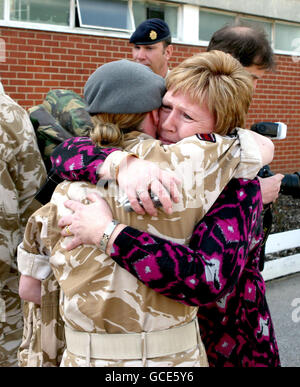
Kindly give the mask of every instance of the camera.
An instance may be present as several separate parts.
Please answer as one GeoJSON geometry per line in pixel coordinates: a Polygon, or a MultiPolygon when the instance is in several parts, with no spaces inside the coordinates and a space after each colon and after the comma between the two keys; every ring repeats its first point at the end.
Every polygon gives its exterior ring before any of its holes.
{"type": "MultiPolygon", "coordinates": [[[[296,199],[300,199],[300,172],[296,172],[292,174],[285,174],[284,177],[281,182],[280,192],[284,195],[289,195],[296,199]]],[[[269,177],[274,175],[271,170],[269,166],[265,166],[259,171],[258,176],[263,177],[261,178],[269,177]]]]}
{"type": "MultiPolygon", "coordinates": [[[[269,137],[272,139],[278,139],[280,140],[285,138],[287,131],[287,127],[284,123],[278,122],[261,122],[252,125],[250,129],[251,130],[262,135],[269,137]]],[[[289,195],[296,199],[300,199],[300,172],[296,172],[292,174],[285,174],[283,179],[282,179],[280,191],[283,195],[289,195]]],[[[259,171],[258,176],[263,178],[273,176],[274,174],[268,165],[266,165],[259,171]]]]}

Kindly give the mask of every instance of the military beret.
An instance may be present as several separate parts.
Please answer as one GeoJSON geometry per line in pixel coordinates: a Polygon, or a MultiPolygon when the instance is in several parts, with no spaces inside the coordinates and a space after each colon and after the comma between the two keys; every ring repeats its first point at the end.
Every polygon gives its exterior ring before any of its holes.
{"type": "Polygon", "coordinates": [[[143,22],[137,27],[135,31],[130,38],[129,42],[139,45],[149,45],[154,44],[167,39],[171,37],[171,34],[168,25],[163,20],[156,18],[152,18],[154,19],[149,19],[143,22]]]}
{"type": "Polygon", "coordinates": [[[166,90],[164,78],[154,73],[151,69],[144,65],[123,59],[118,61],[107,63],[99,67],[88,79],[84,88],[84,97],[87,104],[86,110],[91,114],[102,113],[128,114],[141,113],[145,113],[156,109],[160,107],[166,90]]]}

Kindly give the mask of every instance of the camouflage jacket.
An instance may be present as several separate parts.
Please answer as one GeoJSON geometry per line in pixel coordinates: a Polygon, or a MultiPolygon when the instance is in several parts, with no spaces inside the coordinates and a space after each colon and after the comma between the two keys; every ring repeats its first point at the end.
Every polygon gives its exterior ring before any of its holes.
{"type": "MultiPolygon", "coordinates": [[[[195,225],[203,216],[232,176],[254,177],[261,166],[261,158],[256,156],[255,144],[251,142],[251,135],[248,131],[240,129],[238,138],[223,138],[219,136],[212,136],[210,141],[206,141],[197,135],[170,146],[161,146],[160,142],[139,133],[126,134],[126,149],[171,169],[183,177],[183,190],[182,201],[175,206],[173,214],[167,215],[160,210],[158,218],[137,215],[131,212],[126,212],[122,206],[123,194],[113,185],[103,188],[93,186],[87,183],[63,183],[58,186],[50,203],[35,213],[29,221],[18,259],[20,272],[41,279],[39,271],[33,272],[33,268],[37,268],[39,262],[46,261],[50,255],[50,262],[56,278],[62,290],[61,307],[65,323],[73,329],[82,330],[86,329],[90,332],[137,332],[163,329],[189,322],[196,314],[196,308],[191,308],[172,302],[149,289],[122,270],[110,259],[96,249],[89,246],[79,248],[69,253],[64,250],[65,239],[60,237],[60,231],[57,226],[58,218],[69,211],[62,204],[68,198],[84,201],[87,193],[92,190],[99,190],[109,203],[113,211],[113,216],[122,222],[131,226],[174,241],[187,244],[195,225]],[[138,299],[130,297],[130,293],[139,295],[138,299]],[[100,294],[97,303],[94,298],[95,294],[100,294]],[[81,273],[93,273],[92,278],[81,273]],[[245,152],[241,151],[241,143],[243,148],[247,144],[245,152]],[[132,319],[119,317],[132,315],[132,319]],[[84,307],[79,301],[84,298],[84,307]],[[91,294],[87,291],[92,286],[91,294]],[[118,305],[114,313],[114,305],[118,305]],[[97,320],[92,316],[97,315],[97,320]]],[[[54,360],[44,362],[43,358],[52,359],[49,349],[53,344],[44,342],[43,355],[38,348],[31,357],[38,359],[37,365],[55,364],[54,360]]],[[[45,320],[45,331],[49,331],[49,327],[61,326],[54,318],[45,320]]],[[[61,349],[62,335],[56,333],[51,336],[57,338],[57,347],[61,349]]],[[[64,360],[65,364],[74,364],[75,360],[67,353],[64,360]]],[[[189,360],[195,362],[195,352],[189,360]]]]}
{"type": "Polygon", "coordinates": [[[50,157],[55,147],[65,140],[74,136],[83,136],[88,135],[92,125],[89,115],[85,109],[86,105],[83,99],[77,94],[70,90],[59,89],[52,90],[47,94],[43,103],[29,109],[30,118],[35,129],[38,141],[39,148],[45,163],[48,172],[51,168],[50,157]]]}
{"type": "Polygon", "coordinates": [[[26,111],[5,94],[0,94],[0,208],[0,321],[5,322],[5,304],[1,296],[2,291],[6,286],[16,294],[18,291],[16,253],[18,244],[22,241],[23,235],[28,218],[40,205],[32,199],[45,178],[45,168],[37,145],[34,131],[26,111]]]}

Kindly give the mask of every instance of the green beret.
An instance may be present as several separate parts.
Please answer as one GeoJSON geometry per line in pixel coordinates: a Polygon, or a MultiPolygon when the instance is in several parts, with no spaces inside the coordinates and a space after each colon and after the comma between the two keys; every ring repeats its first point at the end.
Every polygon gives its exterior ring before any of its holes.
{"type": "Polygon", "coordinates": [[[156,18],[152,19],[149,19],[141,23],[137,28],[130,38],[129,42],[138,45],[149,45],[154,44],[167,39],[171,37],[171,34],[168,25],[163,20],[156,18]]]}
{"type": "Polygon", "coordinates": [[[120,60],[104,64],[100,67],[90,76],[85,85],[84,90],[84,97],[87,104],[87,110],[90,114],[103,113],[128,113],[145,113],[156,109],[160,107],[166,90],[164,78],[154,73],[151,69],[144,65],[127,60],[120,60]]]}

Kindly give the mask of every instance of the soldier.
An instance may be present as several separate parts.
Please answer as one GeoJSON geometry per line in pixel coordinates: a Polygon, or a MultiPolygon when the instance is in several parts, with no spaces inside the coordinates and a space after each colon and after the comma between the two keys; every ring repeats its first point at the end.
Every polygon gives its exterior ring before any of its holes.
{"type": "Polygon", "coordinates": [[[140,24],[130,38],[130,43],[133,44],[132,55],[134,61],[145,65],[151,68],[153,72],[164,77],[169,73],[168,64],[173,52],[173,46],[171,43],[171,35],[170,30],[166,22],[157,18],[153,18],[145,21],[140,24]]]}
{"type": "Polygon", "coordinates": [[[38,141],[39,148],[43,158],[47,171],[51,168],[50,156],[57,145],[69,138],[76,136],[83,136],[88,135],[92,125],[89,114],[85,110],[86,105],[82,98],[77,94],[70,90],[57,89],[49,91],[43,103],[29,109],[30,118],[35,129],[38,141]]]}
{"type": "MultiPolygon", "coordinates": [[[[48,251],[51,256],[52,267],[63,291],[63,316],[66,322],[67,350],[64,356],[63,365],[85,364],[83,353],[93,365],[141,365],[139,351],[130,347],[121,354],[110,349],[109,341],[106,351],[102,345],[94,345],[94,340],[99,343],[103,338],[101,332],[118,333],[118,344],[131,338],[122,332],[138,332],[138,340],[143,340],[139,332],[151,332],[156,330],[161,331],[161,347],[156,355],[149,349],[152,364],[181,364],[183,357],[187,365],[198,364],[206,364],[204,355],[193,351],[181,350],[181,356],[170,355],[166,357],[164,345],[169,342],[168,334],[161,329],[172,330],[176,326],[191,326],[195,310],[182,308],[158,297],[114,266],[95,249],[90,251],[79,248],[77,252],[68,253],[65,249],[65,240],[59,238],[59,230],[56,222],[66,210],[61,205],[66,197],[85,197],[87,191],[94,192],[96,188],[84,183],[62,183],[57,189],[50,203],[33,215],[28,225],[23,245],[20,251],[19,261],[23,274],[32,274],[31,260],[37,253],[40,261],[47,258],[42,255],[48,251]],[[80,342],[90,338],[94,353],[84,352],[90,346],[80,342]],[[133,318],[119,318],[122,313],[133,318]],[[80,300],[84,294],[85,301],[82,305],[80,300]],[[101,298],[94,297],[100,290],[101,298]],[[93,277],[87,276],[82,273],[91,273],[93,277]],[[125,361],[116,361],[122,356],[125,361]],[[87,254],[87,259],[80,260],[87,254]],[[136,361],[129,361],[127,356],[136,361]],[[115,302],[119,308],[114,309],[115,302]],[[86,332],[94,332],[91,336],[86,332]],[[77,290],[72,286],[76,283],[77,290]],[[141,296],[135,298],[135,293],[141,296]],[[90,328],[86,329],[86,322],[90,328]],[[43,227],[47,224],[47,230],[43,227]]],[[[93,74],[87,82],[86,91],[89,112],[94,115],[95,137],[99,128],[108,133],[117,128],[111,123],[102,124],[96,112],[109,111],[112,116],[119,115],[115,112],[130,113],[131,109],[141,112],[154,108],[153,101],[157,100],[157,94],[149,91],[144,85],[152,86],[157,76],[142,66],[125,61],[121,61],[104,65],[93,74]],[[124,70],[132,69],[124,83],[124,70]],[[137,82],[139,73],[144,74],[142,84],[137,82]],[[122,89],[126,90],[127,97],[122,101],[122,89]],[[132,76],[137,80],[132,85],[132,76]],[[101,99],[98,91],[104,94],[101,99]],[[117,82],[118,88],[114,87],[117,82]]],[[[139,144],[142,137],[136,137],[136,133],[129,133],[124,138],[124,145],[127,141],[130,150],[135,150],[139,154],[152,155],[159,162],[172,163],[174,168],[187,170],[192,167],[202,170],[200,148],[207,149],[207,162],[219,165],[223,172],[221,180],[213,190],[217,192],[225,185],[239,163],[239,156],[231,146],[225,151],[230,143],[236,148],[237,143],[234,138],[211,137],[211,142],[199,137],[183,140],[182,144],[175,144],[169,148],[162,148],[159,142],[147,137],[139,144]],[[190,152],[185,153],[186,145],[191,145],[190,152]],[[228,155],[224,159],[220,158],[220,152],[228,155]],[[196,148],[200,152],[198,157],[196,148]],[[195,163],[190,161],[195,158],[195,163]]],[[[189,187],[190,180],[185,187],[184,202],[178,203],[177,212],[170,216],[163,215],[163,220],[151,218],[142,218],[133,213],[125,213],[119,196],[103,191],[118,216],[144,228],[150,227],[163,235],[168,235],[172,240],[180,238],[187,242],[195,221],[202,217],[208,203],[201,203],[202,196],[189,187]],[[179,217],[185,218],[180,226],[175,220],[179,217]]],[[[229,56],[237,82],[241,87],[240,99],[244,117],[251,99],[251,80],[234,59],[229,56]]],[[[203,54],[205,67],[205,59],[220,60],[221,64],[226,64],[227,55],[220,53],[203,54]]],[[[208,173],[203,172],[203,179],[212,182],[216,173],[213,167],[208,173]]],[[[256,171],[259,166],[258,159],[250,157],[250,152],[244,161],[251,164],[256,162],[256,171]]],[[[248,170],[255,176],[255,167],[248,165],[248,170]]],[[[250,131],[245,131],[249,141],[252,135],[250,131]]],[[[116,336],[109,335],[105,338],[113,341],[116,336]]],[[[223,115],[227,117],[227,111],[220,112],[219,119],[223,115]]],[[[220,131],[228,127],[224,123],[220,131]]],[[[105,241],[101,249],[105,253],[105,241]]],[[[186,343],[179,348],[187,348],[186,343]]],[[[248,142],[246,148],[251,148],[248,142]]]]}
{"type": "Polygon", "coordinates": [[[1,157],[0,172],[0,198],[1,202],[0,213],[0,318],[0,366],[17,366],[17,351],[21,341],[23,326],[21,303],[18,293],[18,274],[16,258],[17,245],[21,242],[26,224],[29,217],[40,205],[34,200],[34,196],[46,176],[45,169],[37,144],[34,131],[26,111],[4,93],[0,93],[1,116],[0,121],[0,153],[1,157]]]}

